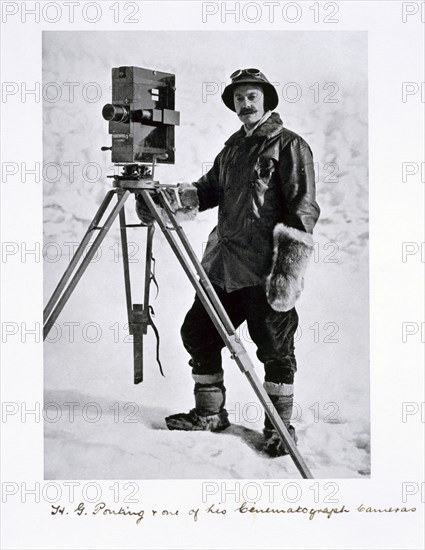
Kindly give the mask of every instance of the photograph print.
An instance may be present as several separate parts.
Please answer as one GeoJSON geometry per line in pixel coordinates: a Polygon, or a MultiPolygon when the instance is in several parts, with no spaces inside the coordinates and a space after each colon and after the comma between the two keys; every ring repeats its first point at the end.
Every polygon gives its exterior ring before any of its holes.
{"type": "Polygon", "coordinates": [[[198,31],[178,32],[43,32],[43,178],[45,343],[44,348],[44,454],[46,479],[370,478],[369,263],[367,32],[198,31]]]}

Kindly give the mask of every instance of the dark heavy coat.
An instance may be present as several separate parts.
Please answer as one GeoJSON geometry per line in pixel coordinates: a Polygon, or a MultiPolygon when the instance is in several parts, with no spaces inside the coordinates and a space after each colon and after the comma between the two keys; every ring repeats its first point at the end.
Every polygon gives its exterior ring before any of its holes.
{"type": "MultiPolygon", "coordinates": [[[[278,260],[279,235],[275,235],[275,250],[273,244],[273,231],[278,223],[283,228],[295,228],[291,235],[304,246],[312,247],[311,233],[320,213],[315,197],[315,180],[312,153],[307,143],[298,135],[283,127],[279,114],[273,113],[250,137],[246,137],[243,127],[229,138],[215,160],[212,169],[194,184],[197,189],[200,211],[218,206],[218,224],[210,234],[202,263],[212,282],[229,292],[250,286],[263,284],[278,260]],[[310,239],[306,246],[305,237],[310,239]],[[276,261],[273,265],[273,252],[276,261]]],[[[286,310],[290,307],[284,305],[275,309],[286,310]]]]}

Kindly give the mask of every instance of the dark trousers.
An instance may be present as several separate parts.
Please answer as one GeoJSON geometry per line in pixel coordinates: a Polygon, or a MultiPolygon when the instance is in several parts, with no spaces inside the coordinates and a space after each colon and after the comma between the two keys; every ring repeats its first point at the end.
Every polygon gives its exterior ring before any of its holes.
{"type": "MultiPolygon", "coordinates": [[[[246,319],[250,336],[257,347],[257,357],[265,366],[265,380],[270,382],[292,384],[297,367],[294,352],[294,337],[298,324],[298,314],[294,308],[287,312],[276,312],[269,306],[264,290],[261,286],[248,287],[229,293],[214,285],[216,291],[235,328],[239,327],[246,319]]],[[[181,334],[184,346],[192,358],[189,363],[193,369],[193,374],[210,374],[222,372],[221,351],[224,347],[224,343],[197,295],[192,307],[187,314],[181,329],[181,334]]]]}

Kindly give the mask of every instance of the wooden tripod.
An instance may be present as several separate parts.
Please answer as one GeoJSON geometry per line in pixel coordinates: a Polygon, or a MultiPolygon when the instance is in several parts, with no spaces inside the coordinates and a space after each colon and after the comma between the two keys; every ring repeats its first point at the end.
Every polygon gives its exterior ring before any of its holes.
{"type": "Polygon", "coordinates": [[[126,228],[132,226],[126,225],[124,205],[131,194],[139,193],[165,237],[237,365],[245,376],[288,450],[293,461],[303,478],[313,478],[309,469],[256,374],[251,360],[235,329],[200,262],[192,248],[182,228],[178,223],[164,190],[175,186],[163,185],[147,177],[134,177],[126,179],[126,175],[114,177],[114,189],[108,191],[65,272],[52,295],[44,311],[44,340],[48,334],[116,218],[119,214],[123,252],[124,274],[126,292],[126,300],[130,331],[134,336],[134,380],[136,384],[143,380],[143,337],[149,325],[153,326],[149,306],[149,289],[152,271],[151,270],[153,226],[148,227],[145,274],[145,285],[144,304],[132,304],[131,297],[126,228]],[[103,225],[99,224],[114,195],[117,195],[117,202],[103,225]],[[78,268],[77,266],[94,231],[100,231],[78,268]],[[160,207],[165,211],[171,223],[169,228],[161,215],[160,207]]]}

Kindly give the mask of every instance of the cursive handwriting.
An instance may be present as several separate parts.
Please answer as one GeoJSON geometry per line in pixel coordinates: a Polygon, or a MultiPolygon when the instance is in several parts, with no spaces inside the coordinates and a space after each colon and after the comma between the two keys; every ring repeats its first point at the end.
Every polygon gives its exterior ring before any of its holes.
{"type": "Polygon", "coordinates": [[[142,520],[144,516],[144,511],[142,510],[134,512],[128,509],[126,510],[122,507],[119,508],[119,510],[116,510],[106,507],[106,503],[102,502],[96,504],[92,513],[94,515],[99,513],[103,515],[109,515],[132,516],[138,516],[138,519],[136,520],[136,524],[139,524],[142,520]]]}
{"type": "Polygon", "coordinates": [[[387,508],[378,508],[366,507],[362,504],[356,508],[358,512],[375,513],[396,513],[400,512],[404,513],[409,512],[416,512],[416,508],[408,508],[404,507],[400,508],[396,507],[395,508],[391,507],[387,508]]]}
{"type": "Polygon", "coordinates": [[[248,507],[245,501],[241,506],[235,509],[235,512],[261,514],[309,514],[309,520],[311,520],[317,515],[324,514],[329,520],[334,514],[349,513],[350,511],[344,505],[338,509],[339,508],[308,508],[300,506],[296,508],[289,508],[283,509],[266,507],[268,508],[257,508],[254,506],[248,507]]]}

